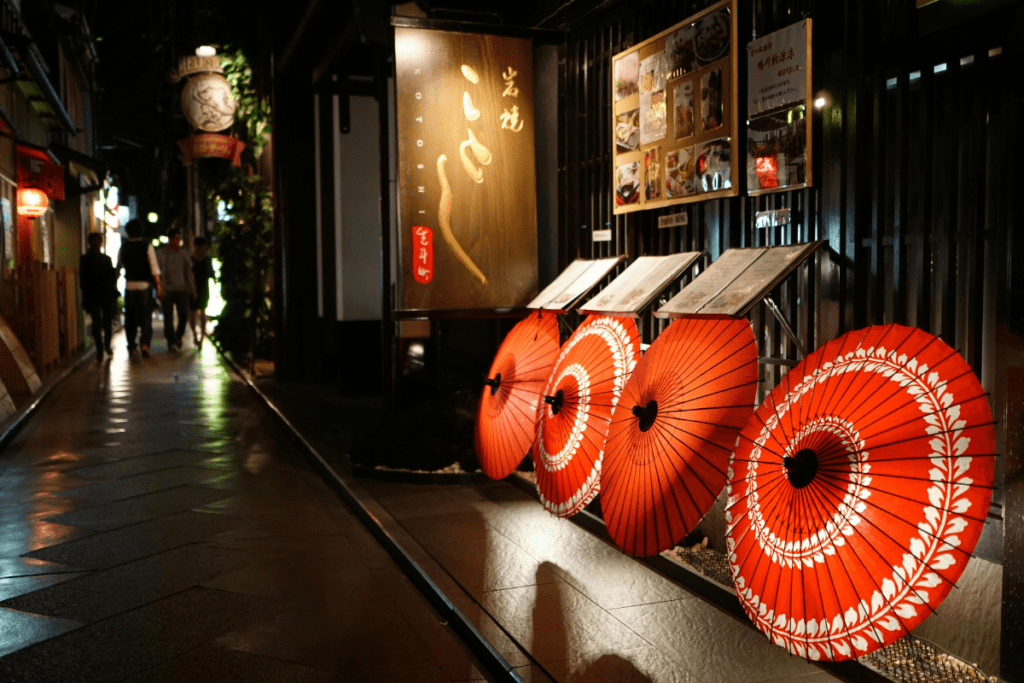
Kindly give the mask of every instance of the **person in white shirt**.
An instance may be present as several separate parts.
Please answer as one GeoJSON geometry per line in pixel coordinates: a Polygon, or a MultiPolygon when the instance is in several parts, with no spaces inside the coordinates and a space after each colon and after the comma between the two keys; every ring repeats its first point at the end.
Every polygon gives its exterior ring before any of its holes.
{"type": "Polygon", "coordinates": [[[136,336],[141,328],[141,336],[138,341],[142,356],[149,357],[152,334],[152,302],[151,287],[155,284],[158,297],[162,296],[161,272],[153,246],[142,240],[143,229],[142,224],[138,219],[132,219],[125,227],[129,240],[121,245],[118,255],[117,270],[124,269],[126,278],[125,297],[125,326],[129,356],[136,352],[136,336]]]}

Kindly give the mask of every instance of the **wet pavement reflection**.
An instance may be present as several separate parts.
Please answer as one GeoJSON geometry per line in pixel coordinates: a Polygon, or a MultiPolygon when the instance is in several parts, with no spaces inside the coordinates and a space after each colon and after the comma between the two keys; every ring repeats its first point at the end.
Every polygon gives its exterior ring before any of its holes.
{"type": "Polygon", "coordinates": [[[483,676],[404,576],[346,508],[297,455],[239,379],[231,375],[212,346],[170,354],[157,342],[151,359],[128,358],[121,335],[114,338],[114,358],[85,365],[55,390],[0,458],[0,681],[83,681],[483,681],[483,676]]]}

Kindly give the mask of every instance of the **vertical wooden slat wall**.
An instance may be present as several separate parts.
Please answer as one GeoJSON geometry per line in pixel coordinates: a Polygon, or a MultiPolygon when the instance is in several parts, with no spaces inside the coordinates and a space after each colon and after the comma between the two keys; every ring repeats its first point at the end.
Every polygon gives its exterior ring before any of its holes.
{"type": "MultiPolygon", "coordinates": [[[[892,0],[758,0],[741,4],[739,55],[748,41],[809,16],[814,19],[814,89],[829,98],[826,108],[812,111],[814,187],[750,198],[743,196],[616,216],[612,215],[610,63],[613,55],[714,3],[709,0],[628,0],[569,10],[560,85],[562,148],[559,156],[560,268],[576,257],[628,256],[707,250],[712,261],[728,248],[824,240],[828,247],[811,269],[801,269],[771,294],[783,314],[810,349],[847,331],[874,324],[898,323],[920,327],[939,336],[969,360],[990,392],[999,367],[996,337],[1000,324],[1021,332],[1021,280],[1012,263],[1015,186],[1010,185],[1019,137],[1012,112],[1020,107],[1019,59],[1008,27],[992,26],[986,34],[947,44],[919,34],[915,3],[892,0]],[[759,230],[753,221],[758,210],[790,208],[791,224],[759,230]],[[659,230],[660,214],[686,212],[688,225],[659,230]],[[592,231],[612,227],[612,242],[592,242],[592,231]]],[[[762,357],[762,393],[772,388],[800,356],[775,319],[759,306],[750,315],[762,357]]],[[[640,322],[645,342],[650,342],[666,325],[649,317],[640,322]]],[[[996,543],[985,552],[1001,560],[1001,520],[991,518],[996,543]]],[[[1003,414],[1002,395],[991,396],[995,415],[1003,414]]],[[[994,510],[1004,502],[997,491],[994,510]]]]}

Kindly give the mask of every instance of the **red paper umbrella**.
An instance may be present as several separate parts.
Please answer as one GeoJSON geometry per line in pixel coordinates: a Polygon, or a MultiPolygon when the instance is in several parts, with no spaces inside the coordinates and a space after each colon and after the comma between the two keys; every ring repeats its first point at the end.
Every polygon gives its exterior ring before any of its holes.
{"type": "Polygon", "coordinates": [[[559,330],[555,315],[538,311],[515,325],[505,338],[498,350],[485,383],[478,409],[475,436],[476,451],[483,470],[492,479],[502,479],[510,475],[529,452],[536,433],[537,410],[541,395],[559,350],[559,330]]]}
{"type": "Polygon", "coordinates": [[[726,482],[728,462],[738,431],[745,426],[754,408],[758,375],[758,352],[749,323],[743,319],[678,319],[656,339],[637,366],[624,389],[610,426],[602,474],[601,508],[613,541],[628,554],[647,556],[665,550],[689,533],[710,509],[726,482]]]}
{"type": "Polygon", "coordinates": [[[545,399],[539,410],[538,435],[533,452],[540,500],[547,510],[559,516],[568,517],[585,507],[599,491],[602,455],[610,418],[619,396],[639,356],[640,341],[635,322],[631,319],[602,316],[589,316],[564,345],[544,390],[545,399]]]}
{"type": "Polygon", "coordinates": [[[990,503],[994,469],[994,428],[987,400],[970,366],[954,350],[927,332],[891,324],[849,333],[806,357],[773,390],[742,431],[731,464],[726,517],[729,558],[739,598],[752,621],[776,643],[807,659],[841,660],[863,655],[903,637],[935,610],[962,573],[980,535],[990,503]]]}

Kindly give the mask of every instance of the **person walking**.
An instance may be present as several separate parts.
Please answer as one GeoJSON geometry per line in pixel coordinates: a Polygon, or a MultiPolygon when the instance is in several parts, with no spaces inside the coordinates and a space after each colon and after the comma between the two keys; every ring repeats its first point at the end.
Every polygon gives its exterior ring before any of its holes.
{"type": "Polygon", "coordinates": [[[157,256],[160,266],[164,288],[162,299],[164,322],[164,332],[169,351],[176,352],[181,348],[185,330],[189,322],[190,299],[195,298],[196,291],[192,268],[192,261],[188,252],[182,248],[182,234],[180,229],[174,228],[168,233],[169,243],[159,250],[157,256]],[[175,311],[177,315],[177,324],[175,324],[175,311]]]}
{"type": "Polygon", "coordinates": [[[109,357],[113,355],[111,343],[114,308],[118,293],[116,283],[118,275],[109,256],[101,252],[103,234],[94,232],[88,235],[88,251],[80,257],[79,278],[83,296],[83,308],[90,315],[92,334],[97,351],[97,360],[102,361],[105,352],[109,357]]]}
{"type": "Polygon", "coordinates": [[[206,256],[207,244],[205,238],[200,236],[193,239],[193,264],[192,269],[196,292],[196,296],[190,314],[190,322],[194,343],[200,349],[205,338],[207,322],[205,310],[208,305],[210,296],[209,283],[213,276],[211,259],[206,256]]]}
{"type": "Polygon", "coordinates": [[[158,298],[162,295],[161,272],[155,252],[151,244],[142,240],[143,228],[141,221],[132,218],[125,227],[129,240],[121,245],[118,255],[118,270],[124,269],[126,278],[125,297],[125,326],[129,356],[134,355],[136,350],[136,337],[141,327],[141,336],[138,341],[143,357],[149,357],[152,334],[152,302],[151,287],[155,284],[158,298]]]}

